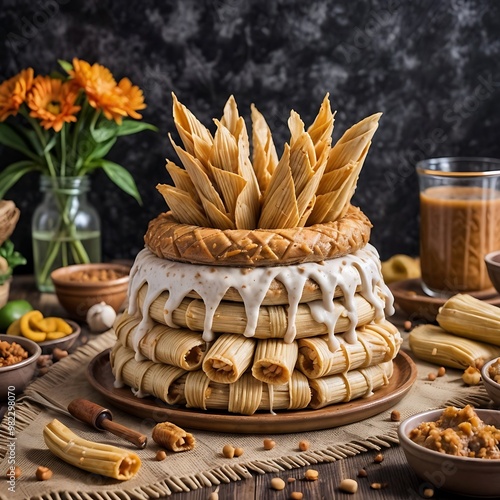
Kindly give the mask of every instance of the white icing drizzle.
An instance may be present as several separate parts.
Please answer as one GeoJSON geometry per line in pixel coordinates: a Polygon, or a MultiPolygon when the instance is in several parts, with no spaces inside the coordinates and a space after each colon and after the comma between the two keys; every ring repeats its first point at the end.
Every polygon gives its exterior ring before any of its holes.
{"type": "Polygon", "coordinates": [[[143,359],[138,350],[139,342],[154,324],[149,314],[149,308],[162,292],[167,291],[169,296],[164,305],[164,320],[169,327],[178,327],[173,320],[173,313],[189,292],[195,291],[205,303],[205,312],[203,338],[207,343],[214,339],[212,324],[215,311],[229,288],[237,290],[243,301],[247,319],[244,335],[250,337],[254,336],[259,314],[259,309],[273,280],[281,281],[287,292],[289,305],[287,309],[288,323],[284,341],[290,343],[296,338],[295,319],[304,287],[308,279],[315,281],[321,290],[322,298],[308,303],[313,319],[328,326],[329,348],[334,352],[340,345],[333,332],[340,313],[334,309],[334,293],[338,286],[344,296],[338,299],[343,303],[350,325],[343,338],[350,344],[357,340],[355,329],[358,319],[354,297],[358,286],[360,294],[374,307],[376,323],[384,318],[384,313],[389,316],[394,313],[392,294],[383,281],[379,256],[375,248],[369,244],[352,254],[318,263],[308,263],[286,266],[243,268],[182,263],[159,258],[145,248],[137,256],[131,272],[129,288],[129,313],[134,314],[137,310],[137,297],[139,289],[147,283],[148,287],[146,297],[142,306],[142,319],[133,334],[132,343],[137,361],[143,359]]]}

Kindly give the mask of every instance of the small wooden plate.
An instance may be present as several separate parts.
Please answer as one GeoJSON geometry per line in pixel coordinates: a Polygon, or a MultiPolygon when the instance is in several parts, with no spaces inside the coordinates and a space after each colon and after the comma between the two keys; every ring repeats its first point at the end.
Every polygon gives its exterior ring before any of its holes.
{"type": "MultiPolygon", "coordinates": [[[[398,281],[388,285],[393,294],[395,301],[403,311],[407,313],[411,319],[423,319],[429,322],[434,322],[441,306],[443,306],[447,299],[443,298],[433,297],[426,295],[421,286],[421,278],[398,281]]],[[[500,306],[500,295],[493,289],[469,293],[474,297],[496,306],[500,306]]]]}
{"type": "Polygon", "coordinates": [[[150,418],[158,422],[167,420],[183,427],[201,430],[245,434],[290,433],[332,428],[366,419],[387,410],[403,398],[410,389],[417,377],[417,368],[409,356],[401,351],[394,361],[394,371],[388,385],[375,392],[373,396],[331,406],[316,410],[278,411],[276,416],[268,412],[258,413],[248,416],[237,415],[226,412],[207,411],[170,406],[157,399],[150,397],[139,399],[134,396],[129,387],[114,388],[114,377],[111,371],[108,349],[97,355],[89,364],[87,370],[87,377],[91,385],[109,401],[127,413],[143,418],[150,418]]]}

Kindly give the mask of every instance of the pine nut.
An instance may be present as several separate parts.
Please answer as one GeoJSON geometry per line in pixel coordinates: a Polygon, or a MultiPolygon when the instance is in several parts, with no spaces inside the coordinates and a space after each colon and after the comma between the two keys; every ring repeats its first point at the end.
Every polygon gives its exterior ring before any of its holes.
{"type": "Polygon", "coordinates": [[[234,447],[228,444],[223,447],[222,453],[225,458],[233,458],[235,454],[235,450],[234,447]]]}
{"type": "Polygon", "coordinates": [[[263,442],[264,449],[269,450],[273,449],[274,448],[276,444],[275,441],[269,438],[265,438],[263,442]]]}
{"type": "Polygon", "coordinates": [[[271,481],[271,488],[275,490],[283,490],[285,487],[286,486],[284,480],[278,477],[274,477],[271,481]]]}
{"type": "Polygon", "coordinates": [[[234,450],[234,456],[236,457],[240,457],[244,452],[243,448],[239,447],[236,447],[234,450]]]}
{"type": "Polygon", "coordinates": [[[305,471],[304,478],[309,481],[315,481],[318,479],[319,475],[318,471],[313,469],[309,469],[305,471]]]}
{"type": "Polygon", "coordinates": [[[437,375],[439,377],[441,377],[445,375],[446,371],[445,367],[441,366],[438,370],[437,375]]]}
{"type": "Polygon", "coordinates": [[[290,496],[290,499],[293,500],[302,500],[303,498],[303,492],[293,491],[290,496]]]}
{"type": "Polygon", "coordinates": [[[158,461],[162,461],[166,459],[167,455],[165,451],[163,450],[158,450],[158,452],[156,454],[156,460],[158,461]]]}
{"type": "Polygon", "coordinates": [[[401,416],[399,411],[397,410],[393,410],[391,413],[390,417],[391,421],[397,422],[400,421],[401,416]]]}
{"type": "Polygon", "coordinates": [[[358,487],[358,483],[353,479],[344,479],[340,482],[339,489],[342,491],[348,493],[354,493],[357,491],[358,487]]]}
{"type": "Polygon", "coordinates": [[[380,453],[378,454],[374,457],[374,462],[377,463],[381,463],[384,459],[384,458],[383,454],[380,453]]]}
{"type": "Polygon", "coordinates": [[[305,440],[301,440],[298,445],[300,450],[303,451],[307,451],[310,447],[310,445],[309,441],[305,440]]]}
{"type": "Polygon", "coordinates": [[[44,481],[48,480],[52,477],[53,473],[49,468],[43,466],[39,466],[36,471],[35,473],[36,479],[40,481],[44,481]]]}

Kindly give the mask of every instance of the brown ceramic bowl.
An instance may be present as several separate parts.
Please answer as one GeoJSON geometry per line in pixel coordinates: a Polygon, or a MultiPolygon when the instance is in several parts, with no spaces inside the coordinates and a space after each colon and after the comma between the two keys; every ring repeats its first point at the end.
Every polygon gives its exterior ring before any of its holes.
{"type": "MultiPolygon", "coordinates": [[[[500,468],[500,459],[485,459],[454,456],[434,451],[412,441],[409,437],[409,432],[423,422],[436,421],[442,413],[443,409],[438,409],[416,414],[403,421],[398,428],[398,437],[408,463],[419,477],[425,482],[435,487],[457,494],[470,496],[474,498],[497,498],[500,491],[500,476],[498,472],[500,468]]],[[[486,423],[500,427],[500,411],[476,409],[477,416],[486,423]]]]}
{"type": "Polygon", "coordinates": [[[498,293],[500,293],[500,250],[490,253],[485,256],[485,261],[489,276],[494,286],[498,293]]]}
{"type": "Polygon", "coordinates": [[[489,374],[489,367],[500,358],[494,358],[483,365],[481,372],[483,384],[488,394],[494,403],[496,407],[500,407],[500,383],[497,383],[489,374]]]}
{"type": "Polygon", "coordinates": [[[60,303],[73,319],[85,320],[88,309],[93,305],[102,302],[109,304],[117,313],[121,310],[127,297],[130,267],[121,264],[105,263],[98,263],[94,264],[83,264],[67,266],[54,270],[51,274],[51,278],[54,285],[56,294],[60,303]],[[89,280],[89,276],[93,276],[107,272],[113,271],[120,276],[114,279],[96,280],[89,280]],[[81,275],[87,275],[86,279],[81,275]]]}
{"type": "Polygon", "coordinates": [[[31,380],[33,378],[37,364],[37,360],[41,354],[41,349],[39,345],[31,340],[24,337],[0,334],[0,341],[6,341],[10,343],[15,342],[23,347],[28,353],[28,358],[12,365],[4,367],[0,367],[0,401],[13,401],[14,393],[19,393],[23,391],[31,380]]]}

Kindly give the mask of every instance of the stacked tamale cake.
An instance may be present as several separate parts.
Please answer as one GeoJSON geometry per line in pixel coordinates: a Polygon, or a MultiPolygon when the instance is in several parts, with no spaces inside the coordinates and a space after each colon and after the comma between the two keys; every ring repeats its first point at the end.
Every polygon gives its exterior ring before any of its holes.
{"type": "Polygon", "coordinates": [[[327,95],[313,123],[307,129],[298,114],[292,111],[289,119],[290,139],[279,158],[265,117],[252,105],[252,148],[244,119],[239,115],[234,97],[229,99],[213,134],[173,95],[173,117],[183,148],[171,140],[183,168],[168,160],[166,167],[175,185],[157,185],[170,210],[151,221],[145,237],[145,247],[137,256],[131,274],[128,310],[115,322],[117,341],[110,358],[117,385],[127,384],[139,398],[150,394],[170,404],[205,410],[221,410],[247,415],[260,411],[314,409],[370,395],[388,382],[401,341],[399,331],[385,319],[386,313],[392,314],[392,296],[382,279],[379,255],[368,242],[371,224],[364,214],[350,202],[380,116],[374,114],[353,126],[332,146],[334,118],[327,95]]]}

